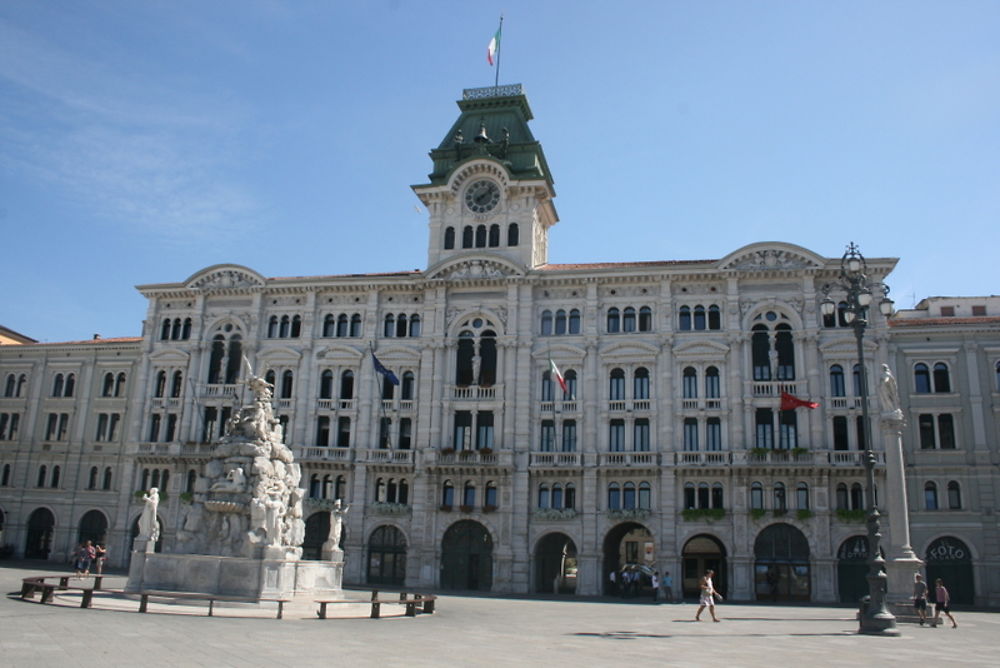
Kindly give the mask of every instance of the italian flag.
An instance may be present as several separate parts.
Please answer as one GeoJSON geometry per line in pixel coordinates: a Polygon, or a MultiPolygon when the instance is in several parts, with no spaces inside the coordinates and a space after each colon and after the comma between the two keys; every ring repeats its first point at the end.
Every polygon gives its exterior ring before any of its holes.
{"type": "Polygon", "coordinates": [[[490,65],[495,65],[495,57],[500,47],[501,31],[499,27],[495,34],[490,41],[487,48],[487,60],[490,65]]]}
{"type": "Polygon", "coordinates": [[[563,375],[560,371],[555,363],[550,356],[549,360],[550,370],[553,377],[559,384],[564,394],[568,392],[568,386],[563,375]]]}

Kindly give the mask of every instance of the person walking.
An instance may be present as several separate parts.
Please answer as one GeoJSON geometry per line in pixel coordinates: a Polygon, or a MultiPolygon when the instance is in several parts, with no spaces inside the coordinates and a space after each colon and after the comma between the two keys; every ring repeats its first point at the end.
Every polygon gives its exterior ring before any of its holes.
{"type": "Polygon", "coordinates": [[[651,577],[652,599],[653,603],[656,604],[658,603],[658,596],[660,585],[660,580],[658,571],[654,571],[651,577]]]}
{"type": "Polygon", "coordinates": [[[714,622],[719,622],[715,612],[715,598],[722,599],[721,595],[715,591],[712,579],[714,575],[714,571],[709,568],[701,578],[699,583],[700,593],[699,607],[696,613],[695,621],[700,621],[700,615],[707,606],[714,622]]]}
{"type": "Polygon", "coordinates": [[[915,577],[913,593],[913,605],[919,617],[919,623],[922,627],[925,624],[927,615],[927,597],[928,587],[921,574],[917,573],[915,577]]]}
{"type": "Polygon", "coordinates": [[[95,570],[97,575],[102,575],[104,564],[107,558],[107,548],[103,545],[99,544],[94,547],[95,553],[95,570]]]}
{"type": "Polygon", "coordinates": [[[932,622],[932,626],[937,627],[942,611],[952,623],[952,628],[957,628],[957,623],[950,612],[950,595],[941,578],[935,579],[935,616],[932,622]]]}
{"type": "Polygon", "coordinates": [[[615,596],[618,592],[617,579],[617,575],[616,570],[612,569],[609,574],[609,587],[610,595],[615,596]]]}
{"type": "Polygon", "coordinates": [[[673,603],[672,577],[669,571],[665,571],[661,581],[661,585],[663,589],[664,596],[664,600],[669,603],[673,603]]]}

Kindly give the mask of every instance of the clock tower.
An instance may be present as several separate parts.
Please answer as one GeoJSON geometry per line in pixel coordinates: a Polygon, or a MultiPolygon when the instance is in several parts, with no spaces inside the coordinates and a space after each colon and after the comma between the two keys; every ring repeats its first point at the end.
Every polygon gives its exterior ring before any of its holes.
{"type": "Polygon", "coordinates": [[[552,201],[555,194],[551,175],[541,146],[528,127],[532,114],[520,84],[464,90],[458,105],[462,112],[440,144],[430,154],[434,165],[427,184],[412,187],[429,211],[428,273],[432,275],[457,261],[472,258],[505,260],[526,271],[547,263],[548,229],[559,220],[552,201]]]}

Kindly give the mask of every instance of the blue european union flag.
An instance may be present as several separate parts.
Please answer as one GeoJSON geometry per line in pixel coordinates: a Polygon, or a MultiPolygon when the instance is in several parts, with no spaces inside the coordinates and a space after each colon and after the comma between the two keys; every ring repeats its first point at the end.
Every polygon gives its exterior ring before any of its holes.
{"type": "Polygon", "coordinates": [[[394,385],[399,385],[400,382],[397,376],[390,370],[385,367],[377,358],[373,352],[371,353],[375,370],[380,373],[390,382],[394,385]]]}

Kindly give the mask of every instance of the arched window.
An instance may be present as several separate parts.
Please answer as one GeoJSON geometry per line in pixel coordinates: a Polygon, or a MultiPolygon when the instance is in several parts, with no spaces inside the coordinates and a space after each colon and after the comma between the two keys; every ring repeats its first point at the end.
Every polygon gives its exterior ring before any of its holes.
{"type": "Polygon", "coordinates": [[[863,489],[860,483],[855,483],[851,485],[850,494],[851,510],[860,510],[864,509],[864,494],[863,489]]]}
{"type": "Polygon", "coordinates": [[[500,228],[498,224],[494,224],[489,227],[488,244],[489,247],[498,247],[500,244],[500,228]]]}
{"type": "Polygon", "coordinates": [[[691,308],[687,305],[679,307],[678,320],[678,329],[682,331],[687,331],[692,329],[691,308]]]}
{"type": "Polygon", "coordinates": [[[268,338],[274,338],[278,337],[278,318],[276,315],[272,315],[269,319],[268,324],[268,338]]]}
{"type": "Polygon", "coordinates": [[[312,474],[309,479],[308,496],[315,499],[321,498],[321,485],[319,477],[317,474],[312,474]]]}
{"type": "Polygon", "coordinates": [[[88,481],[87,489],[91,490],[96,489],[97,485],[98,477],[99,472],[97,467],[91,467],[89,474],[88,481]]]}
{"type": "Polygon", "coordinates": [[[160,469],[153,469],[150,483],[151,487],[160,487],[160,469]]]}
{"type": "Polygon", "coordinates": [[[753,371],[753,380],[758,381],[771,381],[770,348],[769,335],[767,329],[764,325],[754,325],[752,329],[751,343],[751,347],[753,371]]]}
{"type": "Polygon", "coordinates": [[[577,397],[577,374],[575,370],[568,370],[564,372],[564,379],[566,382],[567,388],[563,395],[563,400],[575,400],[577,397]]]}
{"type": "Polygon", "coordinates": [[[780,482],[774,483],[773,492],[773,508],[777,511],[783,511],[787,509],[786,489],[784,484],[780,482]]]}
{"type": "Polygon", "coordinates": [[[143,468],[141,475],[141,489],[145,490],[149,489],[150,475],[150,470],[147,468],[143,468]]]}
{"type": "Polygon", "coordinates": [[[721,388],[720,377],[718,368],[714,366],[711,366],[706,369],[705,378],[705,397],[711,399],[716,399],[721,397],[721,388]]]}
{"type": "MultiPolygon", "coordinates": [[[[101,394],[102,397],[111,397],[114,389],[114,377],[113,373],[109,372],[104,375],[103,380],[101,394]]],[[[13,376],[8,376],[9,387],[13,388],[13,376]]],[[[7,396],[11,396],[9,393],[7,396]]]]}
{"type": "Polygon", "coordinates": [[[937,510],[938,508],[937,487],[935,483],[929,481],[924,484],[924,492],[925,510],[937,510]]]}
{"type": "Polygon", "coordinates": [[[411,371],[405,371],[402,376],[401,387],[401,400],[408,401],[414,399],[415,377],[414,373],[411,371]]]}
{"type": "MultiPolygon", "coordinates": [[[[375,502],[385,502],[387,499],[387,486],[384,478],[379,478],[376,480],[375,491],[375,502]]],[[[392,481],[393,491],[395,493],[395,481],[392,481]]]]}
{"type": "Polygon", "coordinates": [[[442,490],[441,505],[446,508],[451,508],[454,504],[454,488],[453,483],[449,480],[445,480],[442,486],[442,490]]]}
{"type": "Polygon", "coordinates": [[[937,393],[948,393],[951,391],[950,384],[950,376],[948,367],[945,363],[939,362],[934,365],[933,373],[934,385],[934,391],[937,393]]]}
{"type": "Polygon", "coordinates": [[[156,378],[155,384],[154,397],[163,397],[165,392],[166,382],[166,373],[163,369],[157,373],[156,378]]]}
{"type": "Polygon", "coordinates": [[[652,312],[650,307],[646,306],[642,306],[639,311],[638,330],[644,332],[652,331],[652,312]]]}
{"type": "Polygon", "coordinates": [[[385,316],[384,323],[384,327],[383,336],[388,337],[394,336],[395,332],[395,315],[390,313],[385,316]]]}
{"type": "Polygon", "coordinates": [[[508,226],[507,235],[507,245],[511,247],[519,246],[519,229],[517,223],[512,223],[508,226]]]}
{"type": "Polygon", "coordinates": [[[340,338],[348,336],[348,316],[345,314],[341,314],[337,317],[336,324],[336,337],[340,338]]]}
{"type": "Polygon", "coordinates": [[[783,323],[776,326],[775,343],[775,347],[777,354],[777,380],[795,380],[795,367],[793,339],[791,329],[789,325],[783,323]]]}
{"type": "Polygon", "coordinates": [[[449,250],[454,249],[455,243],[455,232],[454,228],[449,226],[445,229],[444,240],[444,249],[449,250]]]}
{"type": "Polygon", "coordinates": [[[171,398],[178,398],[181,396],[183,383],[183,376],[182,371],[176,369],[172,376],[171,386],[171,390],[170,394],[171,398]]]}
{"type": "Polygon", "coordinates": [[[114,392],[114,397],[121,397],[124,391],[127,378],[126,374],[124,372],[120,372],[116,378],[114,392]]]}
{"type": "Polygon", "coordinates": [[[18,379],[17,386],[15,394],[16,397],[22,397],[22,392],[27,381],[27,374],[21,374],[18,379]]]}
{"type": "Polygon", "coordinates": [[[336,478],[334,486],[334,499],[344,499],[346,491],[346,476],[341,475],[336,478]]]}
{"type": "Polygon", "coordinates": [[[181,337],[183,340],[187,340],[191,338],[192,322],[192,318],[186,318],[183,322],[182,333],[181,337]]]}
{"type": "Polygon", "coordinates": [[[350,446],[351,426],[351,418],[344,416],[338,417],[338,430],[336,447],[345,448],[350,446]]]}
{"type": "Polygon", "coordinates": [[[861,368],[860,364],[854,364],[852,368],[852,375],[854,396],[861,396],[862,379],[861,372],[861,368]]]}
{"type": "Polygon", "coordinates": [[[407,327],[408,319],[406,314],[399,314],[397,318],[396,332],[396,336],[401,338],[406,337],[408,329],[407,327]]]}
{"type": "Polygon", "coordinates": [[[336,330],[336,318],[331,314],[326,314],[324,317],[322,331],[322,337],[327,338],[334,337],[336,330]]]}
{"type": "Polygon", "coordinates": [[[621,492],[620,485],[616,482],[611,482],[608,486],[607,508],[610,510],[617,510],[621,509],[621,492]]]}
{"type": "Polygon", "coordinates": [[[620,331],[620,312],[617,307],[613,307],[607,310],[607,333],[616,333],[620,331]]]}
{"type": "Polygon", "coordinates": [[[102,490],[111,490],[112,486],[112,467],[106,467],[104,471],[102,486],[102,490]]]}
{"type": "Polygon", "coordinates": [[[279,338],[288,338],[290,334],[290,319],[288,315],[283,315],[280,320],[279,338]]]}
{"type": "Polygon", "coordinates": [[[182,328],[182,324],[180,318],[175,318],[173,324],[171,335],[171,340],[177,340],[181,338],[182,328]]]}
{"type": "Polygon", "coordinates": [[[293,372],[290,370],[285,370],[282,374],[282,380],[280,394],[280,398],[291,398],[293,390],[293,372]]]}
{"type": "Polygon", "coordinates": [[[692,367],[685,367],[682,373],[682,397],[686,399],[694,399],[698,397],[698,382],[696,370],[692,367]]]}
{"type": "Polygon", "coordinates": [[[321,372],[320,382],[319,397],[322,399],[331,399],[333,390],[333,372],[328,369],[321,372]]]}
{"type": "Polygon", "coordinates": [[[540,390],[541,388],[541,401],[553,401],[553,384],[550,371],[547,370],[542,373],[540,390]]]}
{"type": "Polygon", "coordinates": [[[638,508],[643,509],[651,509],[651,487],[649,482],[644,481],[639,483],[638,492],[638,508]]]}
{"type": "Polygon", "coordinates": [[[962,508],[961,491],[959,483],[956,481],[950,481],[947,486],[948,500],[948,508],[951,510],[958,510],[962,508]]]}
{"type": "Polygon", "coordinates": [[[622,319],[622,332],[635,332],[637,327],[636,316],[636,311],[634,307],[628,306],[623,310],[622,319]]]}
{"type": "Polygon", "coordinates": [[[719,305],[710,305],[708,308],[708,328],[711,330],[721,330],[721,313],[719,305]]]}
{"type": "Polygon", "coordinates": [[[759,482],[753,482],[751,486],[750,495],[750,503],[751,509],[757,510],[761,510],[764,508],[763,485],[759,482]]]}
{"type": "Polygon", "coordinates": [[[404,505],[408,503],[408,481],[405,479],[400,479],[397,490],[396,499],[396,503],[404,505]]]}
{"type": "Polygon", "coordinates": [[[348,400],[353,398],[354,378],[353,370],[345,370],[341,375],[339,399],[344,400],[348,400]]]}
{"type": "Polygon", "coordinates": [[[702,482],[698,484],[697,492],[698,494],[698,507],[704,509],[710,508],[710,490],[707,483],[702,482]]]}
{"type": "Polygon", "coordinates": [[[636,485],[630,481],[623,484],[622,493],[622,503],[623,509],[630,510],[636,508],[636,485]]]}
{"type": "Polygon", "coordinates": [[[807,510],[810,508],[809,499],[809,492],[808,485],[803,482],[798,482],[796,489],[796,506],[798,510],[807,510]]]}
{"type": "Polygon", "coordinates": [[[421,319],[419,315],[415,314],[410,317],[409,332],[409,337],[419,337],[421,334],[421,319]]]}
{"type": "Polygon", "coordinates": [[[59,487],[61,468],[60,470],[60,466],[54,466],[52,470],[51,483],[51,488],[57,488],[59,487]]]}
{"type": "Polygon", "coordinates": [[[291,325],[290,338],[299,338],[301,334],[301,325],[302,321],[301,316],[297,315],[292,317],[291,325]]]}
{"type": "Polygon", "coordinates": [[[276,386],[276,372],[272,369],[268,369],[265,373],[265,381],[273,387],[276,386]]]}
{"type": "Polygon", "coordinates": [[[572,483],[566,483],[564,491],[564,507],[567,509],[575,509],[575,500],[576,494],[575,485],[572,483]]]}
{"type": "Polygon", "coordinates": [[[1000,361],[995,363],[996,383],[995,388],[997,392],[1000,392],[1000,361]]]}
{"type": "Polygon", "coordinates": [[[649,375],[649,371],[643,367],[638,367],[634,373],[633,394],[633,398],[637,400],[646,400],[650,398],[649,375]]]}
{"type": "Polygon", "coordinates": [[[171,323],[170,319],[165,319],[162,324],[161,328],[160,339],[163,340],[169,340],[170,336],[171,327],[171,323]]]}
{"type": "Polygon", "coordinates": [[[693,312],[693,330],[705,330],[707,326],[705,307],[699,304],[694,307],[693,312]]]}
{"type": "Polygon", "coordinates": [[[830,391],[832,397],[842,397],[846,396],[846,392],[843,368],[840,364],[835,364],[830,367],[829,377],[830,379],[830,391]]]}
{"type": "Polygon", "coordinates": [[[609,381],[609,399],[613,401],[625,400],[625,374],[623,370],[619,368],[611,369],[609,381]]]}
{"type": "Polygon", "coordinates": [[[696,489],[694,483],[689,482],[685,483],[683,492],[684,496],[683,507],[686,510],[692,510],[697,507],[696,496],[696,489]]]}
{"type": "Polygon", "coordinates": [[[567,317],[565,310],[560,309],[556,311],[554,333],[557,335],[563,335],[566,333],[567,317]]]}
{"type": "Polygon", "coordinates": [[[478,225],[476,229],[475,244],[476,248],[482,248],[486,247],[487,235],[487,230],[485,225],[478,225]]]}
{"type": "Polygon", "coordinates": [[[14,374],[8,374],[6,378],[5,385],[4,396],[9,398],[10,397],[14,397],[16,384],[16,379],[14,374]]]}
{"type": "Polygon", "coordinates": [[[914,387],[916,393],[931,393],[930,375],[928,366],[923,363],[917,363],[914,367],[914,387]]]}
{"type": "Polygon", "coordinates": [[[571,309],[569,313],[568,328],[568,334],[579,334],[581,331],[581,315],[579,309],[571,309]]]}
{"type": "Polygon", "coordinates": [[[470,507],[474,507],[476,503],[476,485],[471,481],[466,481],[463,488],[463,506],[470,507]]]}
{"type": "Polygon", "coordinates": [[[551,335],[553,332],[553,315],[551,310],[543,310],[541,317],[541,335],[551,335]]]}
{"type": "Polygon", "coordinates": [[[465,226],[463,229],[462,247],[466,249],[473,247],[474,233],[472,226],[465,226]]]}
{"type": "Polygon", "coordinates": [[[350,322],[350,330],[349,335],[350,337],[357,338],[361,336],[362,324],[361,314],[356,313],[351,315],[350,322]]]}
{"type": "Polygon", "coordinates": [[[56,374],[54,378],[53,384],[52,395],[54,397],[59,397],[63,396],[64,378],[63,374],[56,374]]]}
{"type": "Polygon", "coordinates": [[[44,464],[38,468],[38,474],[36,484],[37,487],[44,487],[47,476],[47,468],[44,464]]]}

